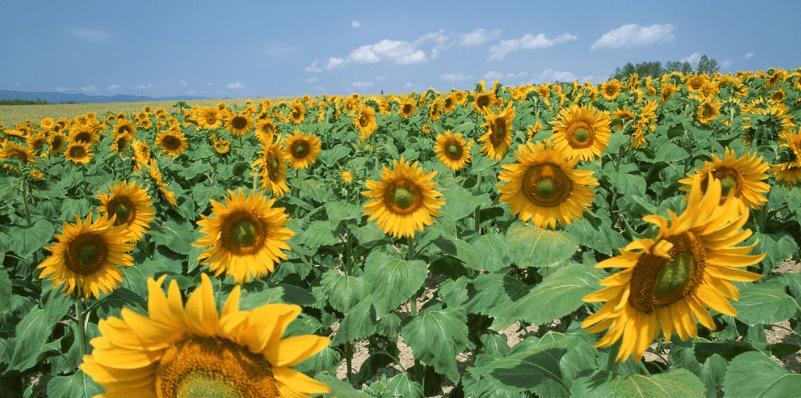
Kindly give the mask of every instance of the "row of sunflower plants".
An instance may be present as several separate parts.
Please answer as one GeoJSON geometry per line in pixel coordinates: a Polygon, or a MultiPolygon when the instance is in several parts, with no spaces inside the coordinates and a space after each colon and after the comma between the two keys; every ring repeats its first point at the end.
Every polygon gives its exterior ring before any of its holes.
{"type": "Polygon", "coordinates": [[[106,397],[294,397],[324,395],[347,397],[553,397],[792,396],[801,386],[797,370],[801,289],[798,263],[801,234],[801,72],[772,69],[753,73],[698,75],[668,74],[659,79],[633,77],[598,84],[562,83],[510,87],[480,83],[468,91],[410,93],[402,96],[326,96],[209,107],[146,108],[135,114],[84,115],[1,127],[0,240],[0,392],[3,396],[106,397]]]}

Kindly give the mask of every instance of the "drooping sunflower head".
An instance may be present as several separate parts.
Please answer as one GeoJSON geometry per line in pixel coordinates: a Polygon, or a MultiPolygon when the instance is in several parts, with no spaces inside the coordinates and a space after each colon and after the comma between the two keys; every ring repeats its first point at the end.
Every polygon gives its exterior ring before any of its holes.
{"type": "Polygon", "coordinates": [[[134,140],[133,144],[135,164],[134,167],[134,171],[139,170],[147,166],[151,158],[152,153],[151,149],[148,144],[144,141],[134,140]]]}
{"type": "Polygon", "coordinates": [[[65,158],[75,164],[88,164],[92,158],[93,155],[91,151],[90,147],[87,143],[77,142],[73,142],[68,144],[65,150],[65,158]]]}
{"type": "Polygon", "coordinates": [[[530,143],[520,146],[517,155],[517,163],[503,165],[499,178],[500,199],[510,207],[511,211],[524,221],[532,220],[537,227],[554,229],[558,223],[565,225],[580,217],[592,204],[594,196],[593,186],[598,184],[591,171],[576,170],[577,158],[569,159],[563,151],[557,149],[550,143],[543,141],[530,143]]]}
{"type": "Polygon", "coordinates": [[[8,140],[0,145],[0,159],[16,160],[24,164],[32,163],[35,159],[35,155],[29,146],[23,146],[10,140],[8,140]]]}
{"type": "Polygon", "coordinates": [[[199,257],[216,276],[225,273],[226,277],[231,275],[236,283],[247,282],[273,272],[276,264],[287,257],[285,252],[291,249],[287,242],[295,233],[286,227],[289,218],[283,208],[273,207],[275,199],[268,200],[261,194],[246,194],[241,191],[229,191],[224,203],[212,200],[212,215],[202,217],[198,224],[201,228],[202,237],[198,239],[194,246],[206,249],[199,257]]]}
{"type": "Polygon", "coordinates": [[[448,113],[453,112],[458,104],[458,102],[455,93],[452,93],[443,98],[442,107],[442,111],[446,113],[448,113]]]}
{"type": "Polygon", "coordinates": [[[174,157],[180,156],[188,147],[188,144],[183,132],[177,128],[161,131],[157,136],[155,142],[165,156],[174,157]]]}
{"type": "Polygon", "coordinates": [[[760,279],[761,275],[741,269],[759,263],[765,255],[749,255],[757,243],[747,246],[736,246],[751,236],[751,230],[742,229],[748,218],[748,210],[741,201],[721,194],[721,183],[713,176],[706,176],[709,180],[707,188],[703,190],[701,175],[693,177],[684,212],[678,216],[670,212],[670,220],[658,215],[645,216],[644,220],[657,226],[659,230],[653,239],[639,239],[622,248],[620,255],[598,263],[595,268],[620,268],[621,270],[601,281],[602,289],[583,298],[587,302],[604,302],[603,306],[581,324],[589,333],[607,332],[597,343],[596,347],[607,347],[621,340],[617,361],[631,357],[638,361],[652,342],[661,332],[667,341],[674,333],[682,340],[697,338],[696,320],[712,331],[717,327],[709,313],[708,308],[730,316],[736,316],[736,311],[729,301],[739,299],[739,292],[733,282],[751,282],[760,279]]]}
{"type": "Polygon", "coordinates": [[[515,110],[511,102],[505,108],[497,113],[487,111],[485,116],[486,122],[481,126],[487,127],[487,131],[477,139],[482,143],[481,152],[487,155],[490,159],[497,160],[502,160],[511,144],[512,136],[512,122],[515,117],[515,110]]]}
{"type": "Polygon", "coordinates": [[[48,137],[48,150],[50,154],[55,154],[60,153],[64,151],[67,143],[67,137],[63,133],[59,132],[52,132],[48,137]]]}
{"type": "Polygon", "coordinates": [[[701,180],[701,189],[707,189],[708,181],[707,175],[711,175],[721,183],[723,200],[730,195],[742,200],[747,207],[754,209],[762,207],[767,201],[766,194],[770,191],[770,186],[767,182],[769,165],[759,156],[754,153],[738,156],[736,152],[727,147],[723,159],[719,158],[716,154],[712,154],[712,161],[705,162],[704,168],[697,170],[687,178],[680,180],[684,185],[684,190],[689,190],[694,179],[697,175],[701,180]]]}
{"type": "Polygon", "coordinates": [[[47,135],[42,132],[30,133],[26,138],[26,144],[29,149],[35,154],[39,153],[44,146],[47,142],[47,135]]]}
{"type": "Polygon", "coordinates": [[[472,140],[466,143],[464,137],[460,134],[451,132],[449,130],[437,136],[435,146],[435,152],[439,161],[452,170],[456,171],[462,169],[471,159],[472,140]]]}
{"type": "Polygon", "coordinates": [[[564,151],[569,158],[576,157],[582,160],[592,160],[601,157],[608,143],[611,132],[610,127],[610,116],[608,112],[598,110],[590,105],[580,106],[575,104],[560,111],[559,115],[553,123],[552,128],[554,135],[554,143],[557,149],[564,151]]]}
{"type": "Polygon", "coordinates": [[[699,104],[696,112],[696,116],[699,122],[704,125],[708,124],[717,118],[720,114],[721,102],[714,100],[711,99],[704,101],[699,104]]]}
{"type": "Polygon", "coordinates": [[[83,221],[77,216],[74,223],[64,223],[62,233],[56,235],[57,242],[47,248],[52,254],[36,267],[41,270],[40,279],[48,279],[68,294],[74,294],[80,297],[93,296],[97,298],[112,291],[122,280],[121,267],[133,265],[133,259],[128,252],[133,248],[133,244],[128,242],[129,236],[124,227],[114,225],[114,220],[104,217],[99,217],[93,221],[90,213],[83,221]]]}
{"type": "Polygon", "coordinates": [[[321,143],[318,137],[311,134],[303,134],[296,130],[292,135],[288,136],[284,148],[284,155],[290,167],[297,169],[305,169],[314,163],[321,150],[321,143]]]}
{"type": "Polygon", "coordinates": [[[440,192],[436,191],[435,172],[427,174],[417,163],[411,164],[402,157],[399,162],[394,160],[392,170],[385,166],[381,175],[381,181],[367,180],[366,185],[368,190],[361,194],[370,199],[365,204],[364,214],[369,216],[368,221],[376,220],[379,227],[386,233],[396,237],[414,237],[416,231],[422,231],[426,225],[433,225],[433,218],[439,215],[439,209],[444,203],[440,192]]]}
{"type": "Polygon", "coordinates": [[[125,227],[130,235],[132,241],[138,241],[148,229],[155,216],[155,212],[152,206],[151,198],[146,189],[136,185],[136,182],[116,181],[114,185],[109,187],[109,193],[98,193],[98,199],[101,203],[100,210],[106,217],[111,219],[113,217],[115,226],[121,226],[125,227]]]}
{"type": "Polygon", "coordinates": [[[354,124],[359,132],[359,136],[361,141],[367,140],[374,133],[378,126],[377,123],[375,111],[370,106],[361,106],[354,118],[354,124]]]}
{"type": "Polygon", "coordinates": [[[771,165],[771,172],[774,176],[776,183],[791,185],[797,185],[801,184],[801,161],[794,161],[790,162],[783,162],[771,165]]]}
{"type": "Polygon", "coordinates": [[[260,170],[260,179],[262,187],[270,190],[273,197],[280,198],[290,191],[289,187],[286,183],[287,167],[283,151],[277,142],[263,148],[262,152],[262,156],[254,161],[254,166],[260,170]]]}
{"type": "Polygon", "coordinates": [[[121,316],[104,319],[98,323],[100,336],[92,340],[92,354],[84,356],[81,369],[105,389],[106,396],[162,398],[204,397],[234,398],[257,397],[269,398],[290,397],[302,398],[331,391],[327,386],[291,368],[320,352],[329,344],[329,338],[313,335],[284,337],[287,327],[301,312],[300,306],[287,304],[267,304],[248,310],[240,309],[240,286],[234,287],[219,312],[210,278],[202,273],[200,284],[184,303],[177,281],[171,280],[165,295],[162,287],[165,277],[147,282],[148,292],[147,314],[141,314],[126,307],[121,310],[121,316]]]}
{"type": "Polygon", "coordinates": [[[240,137],[244,136],[248,134],[252,126],[252,116],[248,113],[237,113],[232,116],[228,122],[228,126],[230,131],[232,135],[236,137],[240,137]]]}

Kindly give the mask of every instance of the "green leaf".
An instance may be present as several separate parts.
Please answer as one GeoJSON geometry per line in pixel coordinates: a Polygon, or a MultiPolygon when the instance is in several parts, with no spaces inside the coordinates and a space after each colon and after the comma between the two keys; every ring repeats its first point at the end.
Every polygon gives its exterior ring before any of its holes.
{"type": "Polygon", "coordinates": [[[493,272],[501,269],[509,264],[506,245],[502,237],[497,235],[481,235],[473,240],[469,243],[457,238],[440,238],[434,241],[434,244],[446,253],[452,255],[462,261],[466,267],[480,271],[488,271],[493,272]]]}
{"type": "Polygon", "coordinates": [[[25,259],[29,259],[34,253],[40,249],[54,237],[54,233],[56,229],[54,224],[43,219],[40,219],[35,221],[31,227],[20,227],[8,229],[9,238],[3,238],[8,240],[9,248],[21,258],[25,259]]]}
{"type": "Polygon", "coordinates": [[[388,313],[410,298],[416,291],[422,287],[427,275],[426,263],[419,260],[408,261],[401,258],[396,254],[389,254],[375,250],[365,259],[365,272],[364,277],[367,282],[367,288],[373,295],[375,308],[379,316],[388,313]]]}
{"type": "Polygon", "coordinates": [[[320,154],[320,159],[326,166],[330,167],[334,165],[337,161],[343,158],[349,154],[350,150],[346,146],[341,144],[337,144],[332,148],[324,150],[320,154]]]}
{"type": "Polygon", "coordinates": [[[457,221],[473,214],[476,208],[490,206],[492,202],[488,194],[484,193],[478,195],[474,195],[463,188],[459,187],[448,189],[443,189],[443,196],[447,205],[442,210],[442,214],[447,216],[457,221]]]}
{"type": "Polygon", "coordinates": [[[67,376],[58,376],[51,378],[47,385],[47,395],[51,398],[90,398],[103,392],[101,387],[97,384],[87,375],[79,369],[75,374],[67,376]]]}
{"type": "Polygon", "coordinates": [[[579,244],[566,233],[539,228],[531,225],[515,222],[507,231],[505,236],[507,248],[512,261],[521,267],[551,267],[559,264],[571,258],[578,249],[579,244]]]}
{"type": "Polygon", "coordinates": [[[12,290],[12,286],[11,281],[7,272],[5,269],[0,269],[0,308],[6,309],[8,305],[10,300],[12,290]]]}
{"type": "Polygon", "coordinates": [[[40,308],[36,307],[25,315],[16,327],[16,337],[14,343],[14,347],[10,357],[8,369],[11,370],[24,371],[36,365],[38,357],[44,347],[43,347],[51,333],[51,325],[48,320],[48,315],[46,311],[40,308]]]}
{"type": "Polygon", "coordinates": [[[321,282],[321,288],[331,306],[338,311],[345,313],[349,311],[353,306],[367,295],[367,284],[363,278],[350,275],[344,275],[335,270],[329,270],[323,274],[321,282]]]}
{"type": "Polygon", "coordinates": [[[754,397],[767,398],[779,398],[797,396],[801,388],[801,375],[791,373],[760,352],[748,352],[738,356],[731,361],[726,372],[724,383],[724,392],[726,397],[735,398],[750,398],[754,397]]]}
{"type": "Polygon", "coordinates": [[[527,293],[529,288],[518,279],[512,276],[503,274],[489,274],[478,276],[471,284],[473,293],[465,306],[466,310],[471,313],[483,314],[497,319],[492,327],[497,330],[512,323],[517,319],[509,318],[504,316],[508,308],[518,299],[527,293]]]}
{"type": "Polygon", "coordinates": [[[633,397],[644,398],[701,398],[705,396],[705,387],[699,378],[686,369],[676,369],[668,372],[650,376],[646,376],[637,374],[628,376],[609,378],[605,372],[598,372],[591,376],[582,377],[576,380],[571,387],[571,396],[578,398],[629,398],[633,397]]]}
{"type": "Polygon", "coordinates": [[[794,314],[796,310],[796,304],[792,297],[786,294],[783,286],[777,283],[748,284],[742,289],[740,300],[733,303],[733,305],[737,311],[737,319],[738,319],[750,325],[775,323],[791,318],[794,314]]]}
{"type": "Polygon", "coordinates": [[[642,176],[638,175],[614,172],[609,172],[608,175],[611,183],[618,191],[621,195],[645,195],[646,184],[645,180],[642,176]]]}
{"type": "Polygon", "coordinates": [[[276,303],[281,303],[284,293],[284,289],[281,287],[274,287],[272,288],[267,288],[252,292],[242,292],[242,297],[240,303],[240,308],[243,310],[249,310],[265,304],[276,303]]]}
{"type": "Polygon", "coordinates": [[[149,232],[155,243],[177,254],[184,255],[188,255],[191,251],[195,236],[195,231],[191,222],[184,220],[178,221],[170,219],[163,222],[153,224],[153,229],[149,232]]]}
{"type": "Polygon", "coordinates": [[[368,296],[351,308],[342,320],[331,344],[340,344],[349,341],[366,338],[377,332],[376,310],[373,304],[374,301],[373,296],[368,296]]]}
{"type": "Polygon", "coordinates": [[[576,310],[583,304],[582,297],[600,288],[598,271],[587,265],[573,264],[559,269],[544,278],[542,282],[521,298],[515,301],[502,315],[506,318],[519,319],[536,325],[540,325],[569,314],[576,310]]]}
{"type": "Polygon", "coordinates": [[[455,383],[459,381],[459,374],[456,363],[456,355],[466,349],[469,343],[468,337],[467,318],[463,309],[453,308],[443,309],[438,306],[432,306],[424,310],[419,314],[408,324],[401,329],[401,335],[413,350],[414,357],[432,366],[436,371],[445,375],[455,383]]]}
{"type": "Polygon", "coordinates": [[[331,224],[327,221],[313,221],[304,229],[297,239],[299,243],[307,247],[315,249],[324,246],[333,245],[341,241],[333,235],[331,224]]]}
{"type": "Polygon", "coordinates": [[[407,398],[423,397],[423,390],[421,384],[410,379],[409,373],[404,372],[396,375],[387,381],[386,386],[386,391],[390,397],[402,397],[407,398]]]}
{"type": "Polygon", "coordinates": [[[668,142],[661,145],[656,153],[654,160],[663,162],[668,163],[672,163],[676,162],[681,161],[689,157],[690,155],[686,150],[679,146],[673,143],[668,142]]]}
{"type": "Polygon", "coordinates": [[[701,370],[701,377],[707,388],[707,397],[716,397],[723,386],[725,374],[728,366],[728,361],[720,355],[714,354],[705,361],[701,370]]]}
{"type": "Polygon", "coordinates": [[[325,207],[331,227],[336,227],[341,221],[346,220],[356,219],[360,218],[361,208],[359,204],[350,203],[339,201],[326,202],[325,207]]]}

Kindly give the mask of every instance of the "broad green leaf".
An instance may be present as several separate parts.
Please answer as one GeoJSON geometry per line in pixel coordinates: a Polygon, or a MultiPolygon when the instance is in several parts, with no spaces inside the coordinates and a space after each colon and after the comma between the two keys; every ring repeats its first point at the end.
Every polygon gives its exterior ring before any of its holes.
{"type": "Polygon", "coordinates": [[[149,232],[155,243],[175,253],[182,255],[188,255],[192,248],[192,243],[194,243],[196,234],[191,222],[185,220],[177,221],[169,219],[160,223],[153,223],[153,229],[149,232]]]}
{"type": "Polygon", "coordinates": [[[750,325],[761,324],[769,324],[786,320],[793,316],[796,310],[796,304],[792,297],[786,294],[783,285],[776,283],[765,283],[761,284],[751,284],[742,288],[740,299],[733,304],[738,313],[736,318],[750,325]]]}
{"type": "Polygon", "coordinates": [[[331,306],[338,311],[345,313],[349,311],[353,306],[367,295],[366,283],[363,278],[350,275],[344,275],[335,270],[329,270],[323,274],[321,282],[321,288],[331,306]]]}
{"type": "Polygon", "coordinates": [[[705,386],[697,376],[685,369],[675,369],[668,372],[649,376],[637,374],[619,377],[610,377],[604,372],[599,372],[591,376],[582,377],[576,380],[571,387],[571,396],[577,398],[701,398],[705,396],[705,386]]]}
{"type": "Polygon", "coordinates": [[[409,373],[404,372],[396,375],[387,381],[386,385],[387,391],[390,397],[400,397],[409,398],[422,397],[423,393],[422,386],[418,382],[411,380],[409,373]]]}
{"type": "Polygon", "coordinates": [[[327,213],[331,228],[335,228],[341,221],[346,220],[356,219],[360,218],[361,208],[359,204],[350,203],[339,201],[332,201],[325,204],[326,213],[327,213]]]}
{"type": "Polygon", "coordinates": [[[506,245],[510,256],[514,263],[521,267],[550,267],[555,266],[571,258],[578,249],[579,244],[566,233],[539,228],[531,225],[516,222],[510,226],[505,235],[506,245]]]}
{"type": "Polygon", "coordinates": [[[12,291],[12,286],[11,281],[7,272],[5,269],[0,269],[0,308],[7,308],[9,303],[12,291]]]}
{"type": "Polygon", "coordinates": [[[17,227],[8,229],[8,233],[9,237],[4,239],[9,239],[8,247],[21,258],[26,259],[31,258],[32,254],[43,248],[46,244],[54,238],[54,233],[56,230],[55,224],[43,219],[35,220],[31,227],[17,227]]]}
{"type": "Polygon", "coordinates": [[[505,242],[499,235],[483,235],[474,239],[469,243],[463,240],[456,238],[439,238],[433,243],[445,253],[452,255],[462,261],[466,267],[480,271],[497,271],[509,264],[505,242]]]}
{"type": "Polygon", "coordinates": [[[463,309],[453,308],[443,309],[437,306],[432,306],[424,310],[412,319],[412,321],[401,329],[401,335],[413,350],[414,357],[434,367],[437,372],[444,374],[453,382],[459,382],[459,374],[456,364],[456,355],[466,349],[469,344],[466,314],[463,309]]]}
{"type": "Polygon", "coordinates": [[[377,329],[376,311],[373,304],[374,300],[373,296],[368,296],[351,308],[342,320],[331,344],[340,344],[349,341],[366,338],[375,333],[377,329]]]}
{"type": "Polygon", "coordinates": [[[103,392],[101,387],[92,380],[89,376],[78,370],[75,374],[67,376],[58,376],[51,378],[47,385],[47,395],[51,398],[90,398],[103,392]]]}
{"type": "Polygon", "coordinates": [[[327,246],[339,243],[340,241],[333,233],[331,224],[327,221],[313,221],[298,235],[297,240],[299,243],[307,247],[316,249],[322,246],[327,246]]]}
{"type": "Polygon", "coordinates": [[[47,312],[42,309],[37,307],[26,314],[16,326],[16,335],[13,350],[10,355],[8,369],[11,370],[24,371],[36,365],[38,357],[52,331],[47,312]]]}
{"type": "Polygon", "coordinates": [[[490,206],[492,202],[488,194],[484,193],[477,195],[473,194],[461,187],[454,187],[456,188],[444,189],[442,193],[445,200],[446,206],[441,210],[443,214],[457,221],[473,214],[476,208],[484,206],[490,206]]]}
{"type": "Polygon", "coordinates": [[[797,396],[801,390],[801,375],[791,373],[762,353],[756,352],[748,352],[738,356],[731,361],[726,372],[723,391],[726,397],[737,398],[780,398],[797,396]]]}
{"type": "Polygon", "coordinates": [[[427,275],[426,263],[419,260],[408,261],[401,258],[396,254],[389,254],[374,250],[365,261],[365,272],[364,277],[367,282],[367,291],[372,292],[375,308],[379,316],[391,311],[407,300],[418,290],[422,287],[427,275]]]}
{"type": "Polygon", "coordinates": [[[716,397],[723,386],[725,376],[728,364],[725,358],[716,354],[712,354],[704,363],[701,370],[701,377],[707,389],[707,397],[716,397]]]}

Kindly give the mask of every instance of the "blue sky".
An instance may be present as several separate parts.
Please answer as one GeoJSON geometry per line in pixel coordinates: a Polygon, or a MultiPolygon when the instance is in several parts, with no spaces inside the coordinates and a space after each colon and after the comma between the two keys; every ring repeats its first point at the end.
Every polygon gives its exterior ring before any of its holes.
{"type": "Polygon", "coordinates": [[[284,2],[242,1],[0,1],[0,89],[75,92],[98,95],[129,94],[152,96],[194,95],[216,97],[281,96],[328,93],[332,94],[386,92],[467,87],[479,79],[499,79],[507,84],[576,79],[603,80],[620,64],[648,60],[696,59],[699,53],[707,53],[722,62],[724,71],[753,70],[772,66],[790,68],[801,66],[801,2],[705,1],[635,2],[611,1],[518,2],[418,1],[393,2],[365,1],[288,1],[284,2]]]}

